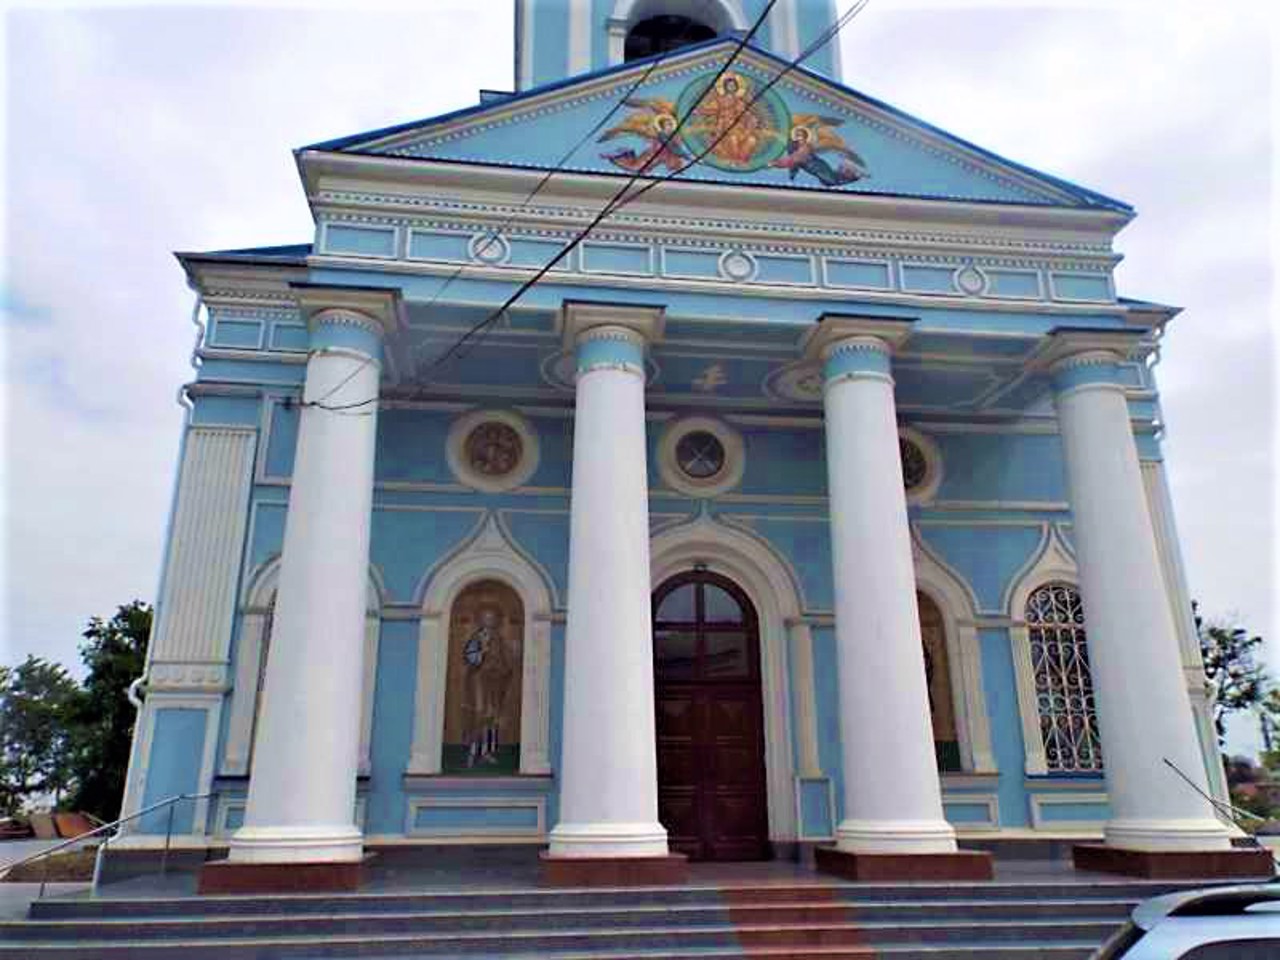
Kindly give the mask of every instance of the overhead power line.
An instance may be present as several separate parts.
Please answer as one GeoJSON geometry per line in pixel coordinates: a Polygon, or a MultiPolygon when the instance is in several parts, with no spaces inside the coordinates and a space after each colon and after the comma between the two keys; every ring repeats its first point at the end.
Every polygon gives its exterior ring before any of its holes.
{"type": "MultiPolygon", "coordinates": [[[[719,144],[735,127],[736,123],[723,131],[687,164],[662,176],[650,178],[636,191],[629,191],[662,155],[658,152],[635,171],[585,227],[572,237],[558,253],[518,287],[501,305],[471,327],[420,372],[421,378],[461,354],[468,344],[489,329],[526,293],[541,280],[611,214],[634,201],[656,187],[681,175],[714,151],[719,144]]],[[[870,0],[857,0],[853,5],[795,58],[789,61],[755,93],[741,115],[746,115],[777,83],[838,36],[842,29],[867,6],[870,0]]],[[[674,142],[683,126],[694,113],[708,92],[714,89],[764,23],[777,0],[770,1],[749,30],[740,38],[729,57],[695,100],[668,136],[668,142],[674,142]]],[[[335,412],[360,408],[379,401],[377,396],[348,404],[328,405],[315,401],[310,404],[335,412]]],[[[535,193],[551,178],[545,175],[535,193]]],[[[574,148],[574,152],[581,147],[581,140],[574,148]]],[[[650,74],[656,62],[645,72],[650,74]]]]}

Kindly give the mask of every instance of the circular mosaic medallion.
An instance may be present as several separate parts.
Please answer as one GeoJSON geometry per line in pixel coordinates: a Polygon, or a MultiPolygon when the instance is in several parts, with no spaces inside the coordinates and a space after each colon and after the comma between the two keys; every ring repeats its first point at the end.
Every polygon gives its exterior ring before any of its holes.
{"type": "Polygon", "coordinates": [[[676,461],[681,470],[689,477],[695,480],[707,480],[716,476],[724,467],[726,456],[724,447],[718,438],[708,431],[696,430],[683,435],[676,444],[676,461]]]}
{"type": "Polygon", "coordinates": [[[749,279],[755,273],[755,262],[751,256],[740,250],[735,250],[722,255],[720,262],[720,267],[724,276],[735,281],[741,281],[749,279]]]}
{"type": "Polygon", "coordinates": [[[523,451],[523,443],[517,431],[507,423],[496,421],[488,421],[477,426],[467,436],[464,446],[466,462],[475,473],[488,477],[503,477],[511,473],[520,462],[523,451]]]}
{"type": "Polygon", "coordinates": [[[981,294],[986,286],[986,277],[979,269],[971,265],[966,265],[957,271],[955,279],[958,287],[964,293],[971,296],[981,294]]]}
{"type": "Polygon", "coordinates": [[[687,118],[679,134],[691,154],[714,168],[734,172],[749,172],[762,169],[785,153],[791,126],[791,114],[782,100],[773,90],[763,90],[758,80],[730,70],[717,80],[713,73],[693,80],[681,92],[677,105],[677,115],[687,118]]]}

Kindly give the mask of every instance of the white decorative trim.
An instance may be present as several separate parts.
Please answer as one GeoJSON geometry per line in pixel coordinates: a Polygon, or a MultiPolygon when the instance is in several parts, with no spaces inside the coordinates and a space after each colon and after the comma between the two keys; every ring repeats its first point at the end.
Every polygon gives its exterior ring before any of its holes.
{"type": "Polygon", "coordinates": [[[755,279],[759,271],[759,264],[755,257],[747,251],[737,248],[726,251],[720,255],[717,266],[720,276],[734,283],[746,282],[755,279]]]}
{"type": "Polygon", "coordinates": [[[926,473],[920,484],[914,488],[909,488],[905,490],[907,502],[914,505],[927,502],[933,498],[943,478],[943,462],[939,446],[931,437],[912,427],[900,426],[898,430],[899,437],[913,443],[923,454],[926,464],[926,473]]]}
{"type": "Polygon", "coordinates": [[[536,471],[540,458],[540,449],[537,432],[526,418],[512,411],[502,410],[477,409],[461,416],[451,426],[446,443],[446,455],[451,471],[460,482],[474,489],[489,493],[503,492],[520,486],[536,471]],[[472,468],[466,457],[465,444],[472,431],[481,425],[490,422],[502,423],[515,431],[521,441],[521,458],[509,473],[501,476],[492,476],[481,473],[472,468]]]}
{"type": "MultiPolygon", "coordinates": [[[[539,795],[523,797],[510,796],[475,798],[453,797],[410,797],[407,806],[404,833],[405,837],[438,837],[465,838],[476,836],[491,838],[546,838],[546,797],[539,795]],[[423,809],[486,809],[490,808],[533,809],[536,815],[536,826],[532,828],[517,828],[498,826],[474,826],[434,829],[415,826],[418,812],[423,809]]],[[[483,789],[483,782],[476,778],[476,789],[483,789]]]]}
{"type": "Polygon", "coordinates": [[[454,600],[467,586],[483,580],[497,580],[512,588],[520,597],[525,614],[520,735],[520,774],[541,775],[551,773],[549,735],[551,618],[556,604],[548,576],[523,554],[499,517],[490,513],[482,520],[477,530],[459,547],[428,572],[417,592],[422,613],[419,631],[418,661],[413,718],[413,740],[407,774],[437,774],[441,772],[447,675],[449,617],[454,600]]]}
{"type": "MultiPolygon", "coordinates": [[[[799,752],[797,772],[800,779],[815,779],[823,777],[818,740],[818,729],[815,696],[799,694],[794,699],[797,747],[799,752]]],[[[787,629],[791,664],[791,678],[794,691],[815,691],[812,631],[809,623],[797,621],[788,623],[787,629]]],[[[833,798],[831,809],[833,817],[835,809],[833,798]]]]}
{"type": "Polygon", "coordinates": [[[741,435],[721,420],[704,416],[693,416],[670,422],[661,434],[657,447],[657,457],[660,476],[668,486],[691,497],[710,498],[735,488],[741,481],[745,465],[745,449],[741,435]],[[720,470],[711,477],[700,479],[689,476],[680,468],[676,455],[676,448],[682,438],[693,432],[707,432],[719,440],[724,452],[724,461],[720,470]]]}
{"type": "Polygon", "coordinates": [[[1031,793],[1028,797],[1032,828],[1036,830],[1048,829],[1055,830],[1089,829],[1094,828],[1102,830],[1107,820],[1045,820],[1043,808],[1051,806],[1076,806],[1088,804],[1109,804],[1108,794],[1104,792],[1065,792],[1063,793],[1031,793]]]}
{"type": "Polygon", "coordinates": [[[952,689],[952,697],[963,770],[970,773],[994,773],[997,769],[993,748],[982,672],[981,651],[976,620],[977,603],[969,585],[924,543],[917,524],[911,524],[910,531],[916,587],[935,603],[942,615],[952,689]]]}
{"type": "Polygon", "coordinates": [[[948,821],[957,830],[963,829],[971,832],[984,834],[1000,829],[999,799],[997,793],[948,793],[944,787],[942,797],[944,812],[947,804],[958,805],[983,805],[987,811],[986,821],[981,823],[948,821]]]}
{"type": "Polygon", "coordinates": [[[1078,571],[1074,557],[1066,546],[1056,525],[1044,524],[1041,542],[1034,555],[1012,580],[1002,605],[1010,618],[1009,638],[1014,669],[1025,752],[1025,774],[1042,775],[1049,772],[1042,737],[1029,632],[1025,619],[1026,606],[1031,595],[1042,586],[1054,581],[1078,584],[1078,571]]]}
{"type": "MultiPolygon", "coordinates": [[[[257,710],[259,675],[263,668],[262,653],[267,621],[276,593],[281,559],[277,555],[263,563],[246,578],[240,615],[240,629],[235,653],[234,678],[227,707],[229,714],[219,773],[224,776],[243,776],[249,774],[253,748],[254,719],[257,710]]],[[[357,769],[360,775],[367,775],[371,769],[372,728],[375,700],[377,662],[381,619],[385,592],[375,569],[371,565],[368,576],[366,625],[364,638],[360,750],[357,769]]]]}
{"type": "Polygon", "coordinates": [[[151,661],[221,663],[227,660],[234,617],[236,582],[244,539],[256,436],[254,427],[215,427],[191,426],[185,438],[166,566],[150,654],[151,661]]]}
{"type": "MultiPolygon", "coordinates": [[[[765,759],[770,839],[782,841],[795,840],[797,831],[797,812],[794,785],[795,768],[791,728],[791,679],[788,667],[788,623],[799,621],[804,604],[792,572],[770,547],[747,532],[718,523],[704,514],[692,521],[664,529],[651,539],[651,584],[654,589],[670,578],[699,564],[736,582],[754,603],[759,619],[765,726],[765,759]]],[[[814,699],[813,687],[795,690],[796,697],[814,699]]]]}
{"type": "Polygon", "coordinates": [[[481,231],[472,235],[467,244],[468,255],[473,261],[489,265],[498,265],[507,263],[511,255],[511,247],[507,238],[501,234],[494,231],[481,231]]]}
{"type": "Polygon", "coordinates": [[[819,773],[811,775],[801,773],[794,778],[794,801],[797,814],[796,840],[803,842],[830,842],[836,839],[835,828],[837,816],[837,809],[834,783],[831,778],[819,773]],[[826,786],[829,821],[829,830],[822,834],[805,834],[802,813],[802,795],[803,787],[806,782],[822,782],[826,786]]]}
{"type": "MultiPolygon", "coordinates": [[[[206,714],[196,794],[208,794],[211,790],[224,697],[221,693],[186,693],[180,694],[157,692],[146,695],[137,724],[132,759],[120,816],[128,816],[142,808],[151,761],[157,713],[164,709],[196,709],[206,714]]],[[[209,797],[193,801],[192,836],[204,836],[208,821],[209,797]]],[[[137,832],[140,821],[132,821],[122,826],[121,837],[144,837],[137,832]]]]}

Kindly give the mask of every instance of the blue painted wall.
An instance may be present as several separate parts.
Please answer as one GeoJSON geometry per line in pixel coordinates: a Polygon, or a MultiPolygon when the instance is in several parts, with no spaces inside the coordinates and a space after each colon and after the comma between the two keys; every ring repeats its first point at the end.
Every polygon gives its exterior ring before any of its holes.
{"type": "MultiPolygon", "coordinates": [[[[208,711],[204,709],[160,706],[156,709],[147,774],[142,802],[142,809],[183,794],[193,795],[199,793],[201,763],[204,755],[208,711]]],[[[183,801],[155,811],[139,820],[139,832],[147,834],[164,834],[171,826],[173,835],[190,834],[193,826],[194,804],[190,801],[183,801]]]]}

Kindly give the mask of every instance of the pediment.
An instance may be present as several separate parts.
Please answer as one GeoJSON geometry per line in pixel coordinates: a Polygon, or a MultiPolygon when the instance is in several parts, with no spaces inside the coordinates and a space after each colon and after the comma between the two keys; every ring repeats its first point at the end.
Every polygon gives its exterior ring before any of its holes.
{"type": "Polygon", "coordinates": [[[314,145],[305,149],[484,164],[628,175],[642,169],[654,177],[679,170],[682,180],[953,200],[1097,208],[1130,212],[1128,205],[999,157],[822,76],[798,69],[780,76],[787,64],[766,52],[747,47],[734,62],[730,72],[713,85],[717,73],[736,44],[728,39],[670,56],[658,65],[642,60],[435,118],[314,145]],[[674,137],[679,118],[686,118],[674,137]]]}

